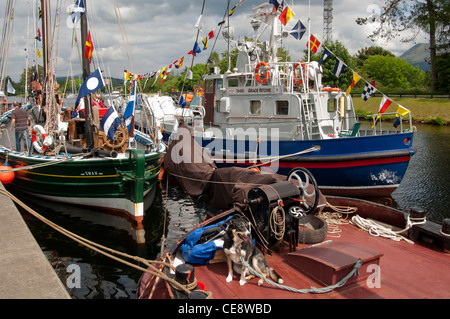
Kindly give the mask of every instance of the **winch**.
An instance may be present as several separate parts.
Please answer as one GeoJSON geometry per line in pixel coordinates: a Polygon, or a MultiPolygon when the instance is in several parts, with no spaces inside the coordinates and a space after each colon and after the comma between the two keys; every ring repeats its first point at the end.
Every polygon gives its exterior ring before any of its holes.
{"type": "Polygon", "coordinates": [[[283,239],[285,233],[291,231],[298,232],[298,221],[316,209],[319,196],[319,193],[316,181],[307,169],[299,168],[290,173],[287,181],[252,188],[249,192],[247,198],[247,202],[249,206],[249,211],[252,216],[249,216],[255,227],[259,232],[268,246],[274,246],[279,244],[283,239]]]}

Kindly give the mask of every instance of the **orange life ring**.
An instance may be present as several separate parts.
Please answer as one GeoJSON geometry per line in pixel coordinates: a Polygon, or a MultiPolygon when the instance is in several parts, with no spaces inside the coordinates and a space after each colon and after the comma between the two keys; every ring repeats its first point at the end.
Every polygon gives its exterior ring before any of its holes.
{"type": "Polygon", "coordinates": [[[38,130],[42,137],[42,141],[45,141],[46,137],[46,135],[45,131],[43,127],[39,125],[35,125],[32,130],[32,144],[36,151],[42,154],[43,153],[44,153],[47,148],[47,146],[43,143],[42,142],[42,147],[39,143],[39,142],[36,137],[36,130],[37,132],[38,130]]]}
{"type": "Polygon", "coordinates": [[[268,70],[267,69],[264,76],[262,79],[261,76],[260,67],[263,66],[266,68],[268,67],[268,64],[266,62],[262,61],[258,63],[255,68],[255,78],[259,84],[266,84],[268,81],[270,77],[270,71],[268,70]]]}

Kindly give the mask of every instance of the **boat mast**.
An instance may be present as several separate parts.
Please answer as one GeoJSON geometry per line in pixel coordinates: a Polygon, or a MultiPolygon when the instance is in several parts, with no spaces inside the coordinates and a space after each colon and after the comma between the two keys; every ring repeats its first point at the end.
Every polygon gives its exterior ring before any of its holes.
{"type": "MultiPolygon", "coordinates": [[[[86,0],[82,0],[84,1],[85,12],[81,17],[81,44],[82,50],[82,66],[83,82],[90,74],[90,67],[89,60],[85,58],[85,45],[87,38],[88,29],[87,26],[87,9],[86,0]]],[[[89,95],[84,98],[85,110],[85,124],[86,144],[86,148],[92,149],[94,145],[94,141],[93,132],[94,132],[92,124],[91,107],[91,96],[89,95]]]]}

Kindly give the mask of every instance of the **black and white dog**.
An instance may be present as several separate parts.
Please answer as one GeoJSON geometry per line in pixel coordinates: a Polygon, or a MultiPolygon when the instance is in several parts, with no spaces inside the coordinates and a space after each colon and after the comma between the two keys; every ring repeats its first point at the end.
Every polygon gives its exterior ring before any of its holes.
{"type": "MultiPolygon", "coordinates": [[[[274,269],[268,266],[265,258],[261,251],[257,248],[253,242],[250,229],[251,225],[246,218],[242,216],[242,217],[233,218],[227,222],[228,224],[227,230],[224,236],[224,242],[223,246],[225,254],[227,258],[228,274],[225,282],[231,282],[233,278],[233,268],[240,276],[240,285],[244,285],[248,280],[256,276],[251,275],[247,267],[243,266],[240,259],[241,256],[252,268],[265,277],[269,276],[273,281],[282,284],[283,282],[282,278],[276,273],[274,269]]],[[[261,277],[258,283],[259,286],[263,284],[263,280],[261,277]]]]}

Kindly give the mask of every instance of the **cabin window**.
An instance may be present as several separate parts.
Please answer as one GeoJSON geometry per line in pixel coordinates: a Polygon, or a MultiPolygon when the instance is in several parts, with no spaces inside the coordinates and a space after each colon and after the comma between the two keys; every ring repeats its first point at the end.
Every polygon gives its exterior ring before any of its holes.
{"type": "Polygon", "coordinates": [[[223,81],[222,79],[218,79],[217,81],[216,79],[216,90],[219,91],[223,86],[223,81]]]}
{"type": "Polygon", "coordinates": [[[228,87],[235,87],[239,86],[239,80],[236,78],[232,78],[234,79],[229,79],[228,82],[228,87]]]}
{"type": "Polygon", "coordinates": [[[261,113],[261,101],[259,100],[251,100],[250,103],[250,113],[254,115],[260,115],[261,113]]]}
{"type": "Polygon", "coordinates": [[[275,111],[277,115],[288,115],[289,111],[289,102],[287,101],[276,101],[276,109],[275,111]]]}
{"type": "Polygon", "coordinates": [[[207,80],[205,84],[205,89],[206,93],[213,93],[213,89],[214,85],[212,84],[215,83],[211,80],[207,80]]]}
{"type": "Polygon", "coordinates": [[[337,108],[337,100],[333,98],[332,98],[328,100],[328,112],[336,112],[337,108]]]}

